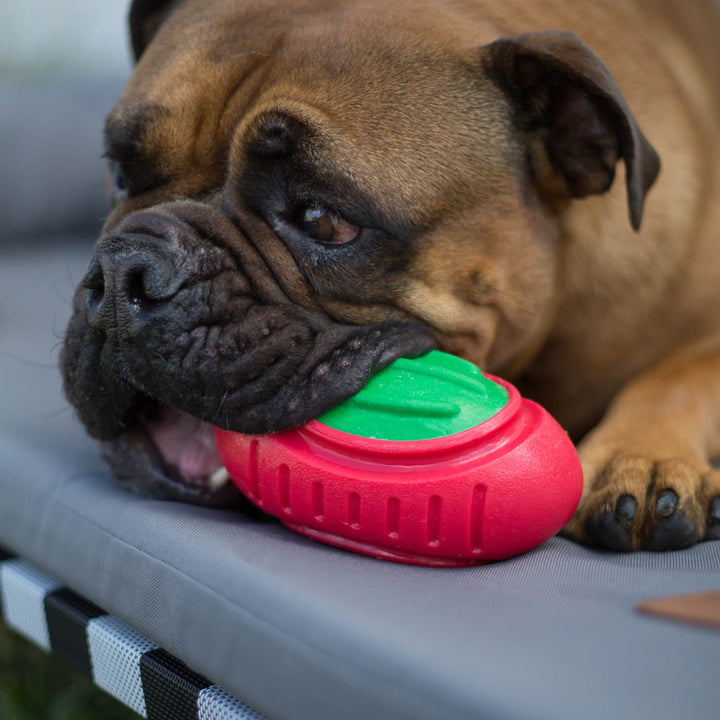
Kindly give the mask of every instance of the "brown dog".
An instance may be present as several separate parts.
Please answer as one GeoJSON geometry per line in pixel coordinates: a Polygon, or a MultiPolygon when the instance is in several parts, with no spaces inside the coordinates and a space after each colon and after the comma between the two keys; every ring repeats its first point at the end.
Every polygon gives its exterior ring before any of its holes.
{"type": "Polygon", "coordinates": [[[269,432],[301,423],[359,389],[371,374],[400,355],[417,355],[436,345],[513,380],[523,393],[542,402],[578,441],[586,478],[582,503],[566,532],[576,539],[615,549],[669,549],[720,536],[720,474],[709,463],[720,451],[720,121],[720,23],[712,0],[395,0],[211,0],[134,0],[130,22],[138,67],[106,127],[115,203],[76,301],[62,359],[66,391],[90,432],[101,439],[117,476],[149,493],[209,503],[231,501],[212,439],[212,424],[248,432],[269,432]]]}

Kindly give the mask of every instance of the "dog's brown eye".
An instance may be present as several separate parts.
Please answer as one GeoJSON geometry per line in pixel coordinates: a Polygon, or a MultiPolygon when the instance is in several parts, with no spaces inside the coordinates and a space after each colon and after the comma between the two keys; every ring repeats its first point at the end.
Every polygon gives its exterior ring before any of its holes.
{"type": "Polygon", "coordinates": [[[320,242],[332,244],[344,244],[354,239],[359,233],[359,227],[346,221],[335,213],[320,205],[313,205],[305,208],[300,215],[299,224],[303,231],[312,238],[320,242]]]}

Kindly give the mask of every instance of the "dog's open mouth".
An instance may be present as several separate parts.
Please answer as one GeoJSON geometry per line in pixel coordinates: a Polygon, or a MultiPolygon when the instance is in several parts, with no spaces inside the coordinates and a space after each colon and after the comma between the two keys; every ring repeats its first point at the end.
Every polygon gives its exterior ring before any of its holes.
{"type": "Polygon", "coordinates": [[[197,419],[186,413],[166,405],[155,419],[141,416],[139,428],[134,432],[144,432],[159,454],[166,470],[170,475],[178,478],[183,484],[198,485],[210,490],[216,490],[227,482],[228,475],[220,459],[216,446],[214,425],[197,419]]]}
{"type": "Polygon", "coordinates": [[[162,498],[185,501],[205,505],[229,505],[241,502],[239,494],[232,484],[218,453],[215,439],[216,427],[176,408],[146,399],[135,412],[135,419],[131,427],[117,437],[103,442],[103,451],[117,478],[131,489],[162,498]]]}

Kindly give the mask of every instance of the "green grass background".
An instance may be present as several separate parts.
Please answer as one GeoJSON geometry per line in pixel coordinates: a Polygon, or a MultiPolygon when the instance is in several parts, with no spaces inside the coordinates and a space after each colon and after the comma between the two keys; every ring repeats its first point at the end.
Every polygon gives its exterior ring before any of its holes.
{"type": "Polygon", "coordinates": [[[0,720],[137,720],[140,716],[100,690],[87,678],[69,666],[39,649],[23,638],[10,630],[0,622],[0,720]]]}

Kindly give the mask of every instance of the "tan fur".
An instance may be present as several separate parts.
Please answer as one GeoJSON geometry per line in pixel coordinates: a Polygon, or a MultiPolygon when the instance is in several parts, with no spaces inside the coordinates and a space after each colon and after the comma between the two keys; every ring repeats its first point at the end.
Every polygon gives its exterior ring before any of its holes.
{"type": "MultiPolygon", "coordinates": [[[[587,481],[582,504],[567,532],[585,541],[587,517],[612,511],[623,494],[636,496],[640,507],[630,526],[633,548],[642,548],[655,517],[655,498],[671,486],[702,539],[710,500],[720,494],[720,473],[711,469],[710,459],[720,454],[720,105],[720,25],[711,0],[473,0],[336,3],[317,0],[250,2],[188,0],[170,15],[146,51],[112,119],[120,123],[143,106],[163,106],[165,112],[143,139],[163,161],[168,181],[162,188],[120,205],[108,221],[108,229],[134,209],[168,199],[220,193],[245,160],[245,145],[261,112],[287,110],[318,129],[326,144],[317,148],[317,163],[329,171],[352,173],[353,183],[390,215],[399,207],[422,227],[408,275],[395,279],[386,301],[370,309],[346,299],[318,299],[344,321],[366,322],[384,312],[417,317],[432,326],[444,347],[516,382],[524,393],[540,400],[577,439],[599,424],[579,445],[587,481]],[[642,230],[636,234],[629,223],[622,162],[610,192],[570,202],[543,156],[536,153],[537,176],[548,175],[542,191],[528,198],[521,178],[522,141],[508,132],[509,101],[481,74],[481,47],[501,37],[557,28],[575,32],[608,66],[645,134],[662,158],[662,173],[648,195],[642,230]],[[379,26],[394,28],[381,52],[367,54],[379,26]],[[456,77],[461,66],[477,66],[476,94],[456,77]],[[423,47],[432,47],[437,61],[431,72],[414,60],[423,47]]],[[[276,250],[289,283],[293,282],[293,263],[276,250]]]]}

